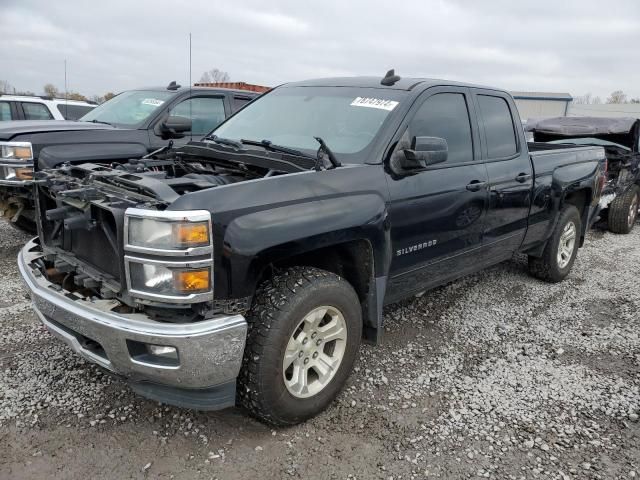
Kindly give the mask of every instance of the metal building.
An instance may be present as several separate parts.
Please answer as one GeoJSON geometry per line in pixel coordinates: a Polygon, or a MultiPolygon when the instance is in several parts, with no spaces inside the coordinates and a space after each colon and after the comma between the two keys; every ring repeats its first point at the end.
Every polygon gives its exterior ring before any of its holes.
{"type": "Polygon", "coordinates": [[[521,119],[525,121],[530,118],[551,117],[566,116],[569,111],[569,106],[574,98],[568,93],[534,92],[511,92],[517,106],[521,119]]]}
{"type": "Polygon", "coordinates": [[[569,108],[568,112],[568,116],[579,116],[602,117],[627,117],[640,118],[640,104],[635,103],[623,104],[578,104],[572,103],[569,108]]]}

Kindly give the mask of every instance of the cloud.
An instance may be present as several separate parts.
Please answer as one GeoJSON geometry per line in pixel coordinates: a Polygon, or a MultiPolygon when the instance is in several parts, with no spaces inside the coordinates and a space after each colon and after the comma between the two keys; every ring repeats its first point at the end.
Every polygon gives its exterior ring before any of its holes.
{"type": "Polygon", "coordinates": [[[277,0],[266,3],[255,0],[191,0],[188,4],[119,0],[103,3],[69,0],[62,2],[3,0],[0,52],[3,67],[0,76],[19,88],[40,91],[48,81],[63,87],[63,62],[67,59],[69,88],[95,95],[146,85],[163,85],[174,79],[183,84],[188,82],[188,33],[193,33],[193,80],[197,80],[203,71],[216,67],[229,72],[233,80],[270,85],[314,77],[370,74],[381,75],[392,66],[403,76],[429,76],[468,81],[516,90],[567,91],[577,96],[589,92],[605,98],[612,90],[622,89],[631,97],[640,97],[640,70],[637,63],[637,46],[640,40],[640,4],[635,0],[612,0],[605,5],[596,0],[573,1],[539,0],[532,2],[457,0],[398,0],[392,3],[360,0],[312,2],[277,0]]]}

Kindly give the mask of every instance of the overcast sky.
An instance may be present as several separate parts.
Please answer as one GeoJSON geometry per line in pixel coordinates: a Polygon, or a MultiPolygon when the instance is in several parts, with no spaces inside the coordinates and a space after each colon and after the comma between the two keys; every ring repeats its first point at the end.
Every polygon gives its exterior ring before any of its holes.
{"type": "Polygon", "coordinates": [[[147,85],[163,85],[174,79],[183,84],[188,84],[188,33],[193,34],[193,81],[197,81],[204,70],[216,67],[229,72],[232,80],[273,86],[288,81],[319,77],[371,74],[381,76],[393,66],[400,75],[455,79],[516,90],[568,92],[575,96],[590,92],[605,99],[612,90],[622,89],[631,97],[640,97],[640,0],[580,1],[546,0],[444,0],[384,1],[350,0],[313,2],[296,0],[242,1],[192,0],[187,1],[109,0],[102,2],[86,0],[45,1],[25,0],[0,0],[0,61],[0,78],[19,88],[41,93],[45,82],[64,88],[64,58],[68,63],[68,88],[86,95],[101,94],[147,85]]]}

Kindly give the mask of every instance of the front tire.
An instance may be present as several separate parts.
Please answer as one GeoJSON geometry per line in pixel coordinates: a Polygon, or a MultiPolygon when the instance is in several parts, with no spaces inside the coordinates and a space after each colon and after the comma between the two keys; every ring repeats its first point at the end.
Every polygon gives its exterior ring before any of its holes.
{"type": "Polygon", "coordinates": [[[577,255],[581,232],[581,218],[578,209],[572,205],[567,205],[560,211],[558,221],[541,257],[535,257],[529,256],[528,263],[530,275],[553,284],[562,281],[570,272],[577,255]]]}
{"type": "Polygon", "coordinates": [[[249,327],[242,367],[238,380],[237,401],[252,415],[260,420],[273,425],[284,426],[300,423],[324,410],[338,394],[346,382],[355,361],[362,333],[361,307],[357,294],[349,283],[333,273],[310,267],[293,267],[264,282],[258,289],[253,305],[247,317],[249,327]]]}
{"type": "Polygon", "coordinates": [[[637,218],[640,198],[640,189],[634,185],[622,195],[616,197],[609,207],[608,220],[608,227],[611,232],[621,234],[629,234],[633,228],[637,218]]]}

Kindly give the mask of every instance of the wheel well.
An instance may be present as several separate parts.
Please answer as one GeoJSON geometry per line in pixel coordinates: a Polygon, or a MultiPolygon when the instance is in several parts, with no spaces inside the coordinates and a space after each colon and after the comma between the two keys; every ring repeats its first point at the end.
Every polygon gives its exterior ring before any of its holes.
{"type": "Polygon", "coordinates": [[[371,244],[365,240],[355,240],[306,252],[272,263],[272,269],[267,269],[267,274],[273,269],[277,270],[297,266],[307,266],[319,268],[336,274],[342,277],[350,283],[356,292],[362,304],[366,301],[370,286],[370,281],[373,275],[373,257],[371,244]]]}
{"type": "Polygon", "coordinates": [[[589,205],[591,198],[591,192],[587,189],[582,189],[569,193],[564,200],[564,204],[570,204],[576,206],[580,214],[583,223],[580,242],[580,246],[583,245],[587,227],[587,221],[588,211],[587,206],[589,205]]]}
{"type": "Polygon", "coordinates": [[[258,285],[279,270],[297,266],[303,266],[314,267],[334,273],[345,279],[354,289],[361,304],[363,323],[363,333],[365,340],[375,343],[379,340],[378,316],[379,316],[376,297],[376,284],[374,280],[374,268],[373,249],[371,243],[366,240],[354,240],[305,252],[283,259],[271,262],[263,268],[258,279],[258,285]]]}

